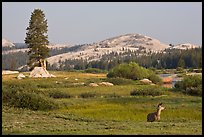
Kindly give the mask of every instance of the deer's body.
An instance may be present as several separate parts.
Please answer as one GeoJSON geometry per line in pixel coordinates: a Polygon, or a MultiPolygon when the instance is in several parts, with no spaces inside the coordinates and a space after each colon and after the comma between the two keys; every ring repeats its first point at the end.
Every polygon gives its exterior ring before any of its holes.
{"type": "Polygon", "coordinates": [[[157,111],[152,113],[149,113],[147,116],[147,122],[159,121],[160,119],[161,110],[165,109],[166,108],[161,106],[162,104],[161,102],[158,106],[157,111]]]}

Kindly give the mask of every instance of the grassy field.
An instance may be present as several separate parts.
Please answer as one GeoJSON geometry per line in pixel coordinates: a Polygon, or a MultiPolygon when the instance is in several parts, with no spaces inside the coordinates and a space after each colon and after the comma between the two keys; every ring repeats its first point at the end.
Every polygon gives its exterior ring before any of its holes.
{"type": "MultiPolygon", "coordinates": [[[[77,72],[61,72],[53,71],[49,72],[57,76],[56,78],[27,78],[19,80],[15,78],[18,74],[2,75],[3,95],[9,91],[16,92],[16,95],[21,95],[21,92],[25,92],[26,94],[39,96],[56,104],[57,108],[46,110],[39,110],[35,111],[27,108],[23,108],[15,107],[15,101],[13,106],[3,101],[2,108],[2,134],[48,134],[85,135],[124,135],[173,135],[181,134],[190,135],[202,135],[202,97],[185,95],[181,93],[175,92],[170,89],[154,85],[153,86],[147,85],[133,84],[123,84],[111,86],[105,86],[91,87],[87,85],[92,82],[97,83],[107,80],[106,74],[93,74],[77,72]],[[164,91],[164,95],[154,96],[131,96],[130,94],[133,89],[161,89],[164,91]],[[147,114],[156,111],[156,105],[161,102],[167,108],[161,112],[161,120],[158,122],[146,122],[146,118],[147,114]]],[[[28,76],[28,73],[23,73],[27,76],[28,76]]]]}

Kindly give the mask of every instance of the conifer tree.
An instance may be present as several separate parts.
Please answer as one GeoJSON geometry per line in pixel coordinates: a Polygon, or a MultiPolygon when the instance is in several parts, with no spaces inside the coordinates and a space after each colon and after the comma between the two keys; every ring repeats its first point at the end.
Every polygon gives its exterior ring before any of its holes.
{"type": "Polygon", "coordinates": [[[47,20],[45,19],[45,15],[41,9],[34,9],[34,10],[31,15],[30,22],[29,20],[29,25],[26,29],[27,31],[25,40],[24,40],[26,44],[27,44],[29,49],[28,53],[29,57],[28,65],[30,68],[31,71],[35,66],[41,67],[45,67],[46,69],[45,62],[44,64],[46,57],[50,56],[49,55],[49,48],[47,47],[49,43],[48,38],[47,32],[48,30],[47,20]]]}

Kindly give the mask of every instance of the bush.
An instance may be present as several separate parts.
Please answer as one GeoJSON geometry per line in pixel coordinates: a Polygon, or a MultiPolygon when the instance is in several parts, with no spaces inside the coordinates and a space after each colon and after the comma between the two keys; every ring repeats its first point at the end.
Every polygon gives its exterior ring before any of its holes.
{"type": "Polygon", "coordinates": [[[117,78],[115,77],[124,78],[136,80],[141,79],[143,78],[142,74],[143,75],[141,70],[140,69],[139,65],[135,63],[130,63],[128,64],[125,63],[121,64],[113,68],[107,75],[108,78],[114,78],[112,77],[117,78]]]}
{"type": "Polygon", "coordinates": [[[176,69],[177,73],[184,73],[185,72],[184,68],[180,67],[177,67],[176,69]]]}
{"type": "Polygon", "coordinates": [[[123,78],[135,80],[141,80],[139,79],[149,78],[153,83],[157,83],[161,82],[161,78],[155,74],[152,70],[149,70],[138,65],[137,63],[132,62],[128,64],[126,63],[121,64],[113,68],[107,75],[108,78],[123,78]]]}
{"type": "Polygon", "coordinates": [[[37,90],[32,88],[33,87],[26,87],[19,85],[13,83],[13,85],[7,84],[3,84],[2,90],[2,100],[3,104],[5,104],[11,106],[22,108],[27,108],[33,110],[50,110],[58,108],[58,105],[56,104],[51,100],[45,96],[41,95],[43,94],[38,94],[34,92],[38,92],[37,90]]]}
{"type": "Polygon", "coordinates": [[[183,80],[181,81],[176,82],[175,84],[175,88],[178,90],[183,92],[184,93],[192,95],[202,96],[202,76],[200,75],[196,75],[192,76],[185,76],[183,80]]]}
{"type": "Polygon", "coordinates": [[[96,93],[90,92],[84,92],[86,93],[82,93],[81,92],[80,97],[85,98],[89,98],[97,96],[96,95],[96,93]]]}
{"type": "Polygon", "coordinates": [[[21,92],[17,92],[15,93],[11,92],[7,91],[9,92],[3,92],[3,103],[5,103],[11,106],[22,108],[27,108],[33,110],[50,110],[58,108],[58,107],[55,103],[43,96],[41,96],[37,94],[33,93],[21,92]]]}
{"type": "Polygon", "coordinates": [[[121,78],[107,78],[106,81],[114,84],[115,85],[129,85],[132,84],[130,85],[137,83],[134,81],[129,79],[121,78]]]}
{"type": "Polygon", "coordinates": [[[202,87],[200,84],[198,87],[194,87],[188,88],[186,89],[186,93],[192,95],[198,96],[202,96],[202,87]]]}
{"type": "Polygon", "coordinates": [[[58,91],[52,91],[54,92],[50,92],[49,95],[51,97],[56,99],[61,98],[71,98],[71,95],[70,94],[58,91]]]}
{"type": "Polygon", "coordinates": [[[160,88],[148,88],[146,89],[136,89],[130,92],[130,95],[133,96],[156,96],[163,95],[164,94],[164,90],[163,92],[160,88]]]}
{"type": "Polygon", "coordinates": [[[94,68],[89,68],[85,70],[83,70],[85,71],[83,72],[96,74],[101,73],[105,73],[105,71],[100,69],[94,68]]]}
{"type": "Polygon", "coordinates": [[[110,94],[107,96],[105,97],[117,98],[121,97],[121,96],[117,94],[115,92],[111,94],[110,94]]]}
{"type": "Polygon", "coordinates": [[[158,84],[162,84],[162,80],[159,76],[154,73],[150,71],[149,74],[149,76],[147,78],[153,82],[153,83],[158,84]]]}

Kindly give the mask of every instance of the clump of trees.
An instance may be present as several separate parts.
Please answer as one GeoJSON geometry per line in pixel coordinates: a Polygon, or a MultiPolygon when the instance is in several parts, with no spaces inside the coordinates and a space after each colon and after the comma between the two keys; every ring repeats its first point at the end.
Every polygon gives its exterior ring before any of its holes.
{"type": "Polygon", "coordinates": [[[176,82],[175,87],[176,91],[180,91],[186,94],[200,96],[202,96],[202,76],[200,75],[195,75],[193,76],[185,76],[183,80],[181,81],[176,82]]]}
{"type": "Polygon", "coordinates": [[[135,80],[140,80],[146,78],[150,79],[153,83],[161,83],[161,81],[162,81],[160,77],[156,75],[153,71],[140,66],[136,63],[135,62],[131,62],[129,63],[123,63],[115,67],[111,70],[110,71],[107,75],[108,78],[114,78],[118,77],[121,78],[125,78],[135,80]]]}

